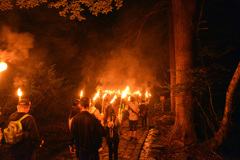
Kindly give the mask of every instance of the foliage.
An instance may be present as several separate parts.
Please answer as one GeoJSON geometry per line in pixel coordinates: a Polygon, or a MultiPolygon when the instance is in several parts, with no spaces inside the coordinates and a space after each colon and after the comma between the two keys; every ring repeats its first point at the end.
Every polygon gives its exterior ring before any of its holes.
{"type": "Polygon", "coordinates": [[[13,85],[14,82],[13,77],[14,77],[13,73],[12,73],[8,71],[12,68],[8,67],[7,71],[4,71],[0,73],[0,100],[1,98],[0,104],[0,108],[1,114],[0,119],[4,119],[3,115],[9,116],[12,112],[16,110],[16,106],[18,98],[16,93],[14,95],[16,87],[15,89],[13,85]]]}
{"type": "Polygon", "coordinates": [[[69,109],[70,109],[68,105],[71,99],[70,96],[72,95],[68,93],[68,97],[63,95],[63,93],[67,93],[71,90],[71,86],[66,84],[65,80],[62,78],[58,78],[56,74],[56,72],[54,68],[54,65],[49,68],[45,66],[43,62],[40,62],[34,66],[34,74],[31,75],[26,78],[26,80],[23,85],[23,88],[27,94],[26,96],[31,100],[32,104],[32,110],[34,115],[35,113],[35,117],[47,120],[53,119],[61,117],[67,117],[66,113],[67,114],[69,113],[69,109]]]}
{"type": "MultiPolygon", "coordinates": [[[[32,65],[32,70],[31,74],[27,73],[21,73],[21,86],[19,86],[24,93],[25,94],[21,97],[29,99],[32,103],[30,113],[33,114],[36,119],[40,119],[41,121],[45,120],[46,121],[60,119],[64,120],[65,117],[67,119],[73,98],[72,94],[68,94],[72,92],[72,85],[68,85],[68,81],[61,77],[58,77],[54,68],[54,65],[49,68],[42,62],[32,65]]],[[[2,110],[3,117],[2,118],[6,120],[8,116],[16,110],[16,105],[18,99],[16,93],[16,89],[13,84],[14,84],[12,78],[8,75],[8,83],[6,80],[4,83],[4,88],[0,91],[6,91],[5,94],[1,94],[1,99],[3,99],[2,110]]],[[[11,72],[10,68],[7,72],[11,72]]]]}
{"type": "MultiPolygon", "coordinates": [[[[17,6],[22,9],[22,8],[26,8],[26,9],[35,7],[40,5],[44,3],[48,4],[48,7],[53,8],[60,9],[59,13],[60,15],[65,17],[70,14],[70,18],[71,20],[76,19],[80,20],[78,21],[85,20],[85,18],[81,13],[85,11],[86,8],[88,8],[91,14],[97,16],[98,16],[99,13],[103,14],[107,14],[108,12],[112,12],[114,6],[118,9],[122,6],[123,0],[73,0],[75,1],[69,0],[56,0],[52,2],[47,0],[17,0],[15,4],[17,6]]],[[[8,10],[13,9],[14,3],[12,0],[0,0],[0,10],[5,11],[3,10],[8,10]]]]}

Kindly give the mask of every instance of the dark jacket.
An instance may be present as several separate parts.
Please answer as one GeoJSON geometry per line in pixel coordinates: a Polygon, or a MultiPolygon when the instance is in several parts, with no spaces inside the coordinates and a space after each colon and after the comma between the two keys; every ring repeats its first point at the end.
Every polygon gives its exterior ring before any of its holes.
{"type": "Polygon", "coordinates": [[[147,117],[148,105],[144,104],[141,104],[139,107],[140,111],[140,115],[145,109],[146,111],[146,113],[144,117],[147,117]]]}
{"type": "Polygon", "coordinates": [[[106,140],[111,139],[119,139],[119,131],[120,123],[116,115],[118,114],[117,111],[119,108],[120,107],[116,108],[114,106],[114,108],[110,105],[108,105],[105,110],[105,114],[106,112],[104,119],[104,126],[107,127],[109,122],[109,121],[113,121],[114,122],[114,126],[111,131],[111,129],[108,129],[108,133],[106,137],[108,139],[106,140]]]}
{"type": "Polygon", "coordinates": [[[71,119],[72,118],[79,113],[80,113],[80,108],[77,106],[72,106],[72,108],[70,112],[69,118],[71,119]]]}
{"type": "MultiPolygon", "coordinates": [[[[11,145],[11,149],[12,149],[14,155],[26,155],[30,154],[38,147],[39,147],[42,141],[42,139],[40,138],[38,130],[34,117],[30,115],[31,116],[29,116],[25,118],[21,121],[22,125],[23,135],[24,133],[23,141],[19,143],[11,145]]],[[[8,120],[8,124],[7,125],[11,122],[9,121],[14,121],[18,120],[27,113],[19,112],[15,112],[11,114],[8,120]]]]}
{"type": "Polygon", "coordinates": [[[87,111],[82,111],[82,112],[78,114],[73,118],[70,131],[71,131],[71,145],[75,144],[76,145],[76,149],[80,151],[85,151],[89,152],[97,150],[101,147],[102,139],[103,136],[104,138],[107,134],[106,130],[104,128],[101,124],[98,119],[87,111]]]}

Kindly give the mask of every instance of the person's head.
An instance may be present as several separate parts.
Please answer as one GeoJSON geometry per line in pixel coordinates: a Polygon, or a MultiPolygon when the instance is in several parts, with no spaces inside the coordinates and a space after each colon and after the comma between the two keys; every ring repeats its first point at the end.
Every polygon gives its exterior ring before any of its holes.
{"type": "Polygon", "coordinates": [[[130,98],[130,102],[134,102],[134,97],[131,96],[130,98]]]}
{"type": "Polygon", "coordinates": [[[81,107],[85,109],[89,107],[90,99],[87,97],[83,97],[80,99],[80,103],[81,107]]]}
{"type": "Polygon", "coordinates": [[[23,112],[28,113],[30,109],[31,103],[30,101],[26,99],[23,99],[19,101],[17,107],[18,112],[23,112]]]}
{"type": "Polygon", "coordinates": [[[73,104],[74,107],[78,107],[80,104],[80,99],[76,99],[73,104]]]}
{"type": "Polygon", "coordinates": [[[105,97],[104,100],[103,107],[106,108],[110,103],[110,102],[108,97],[105,97]]]}
{"type": "Polygon", "coordinates": [[[110,115],[114,115],[113,105],[112,107],[112,105],[108,105],[105,109],[104,118],[103,118],[105,122],[106,122],[108,118],[110,115]]]}

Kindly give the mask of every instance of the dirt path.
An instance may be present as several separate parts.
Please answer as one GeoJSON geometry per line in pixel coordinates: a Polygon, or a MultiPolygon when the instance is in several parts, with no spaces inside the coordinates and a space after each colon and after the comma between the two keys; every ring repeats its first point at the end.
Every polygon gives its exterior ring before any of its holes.
{"type": "MultiPolygon", "coordinates": [[[[142,146],[146,137],[148,132],[148,128],[147,127],[143,128],[139,125],[138,124],[137,137],[137,141],[129,141],[129,136],[128,121],[124,121],[123,124],[122,134],[120,137],[119,147],[118,152],[118,159],[121,160],[136,160],[139,158],[142,146]]],[[[49,160],[72,160],[76,159],[75,155],[70,153],[68,148],[65,148],[64,150],[57,154],[52,156],[49,160]]],[[[108,149],[105,138],[103,138],[102,149],[102,151],[100,151],[100,160],[108,160],[108,149]]]]}

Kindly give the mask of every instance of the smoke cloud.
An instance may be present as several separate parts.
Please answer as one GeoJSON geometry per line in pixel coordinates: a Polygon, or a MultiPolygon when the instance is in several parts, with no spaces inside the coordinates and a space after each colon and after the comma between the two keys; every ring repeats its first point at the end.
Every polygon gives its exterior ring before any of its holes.
{"type": "Polygon", "coordinates": [[[34,47],[33,46],[34,39],[32,35],[29,33],[19,33],[12,31],[9,27],[5,26],[4,25],[1,29],[0,36],[0,44],[1,42],[0,49],[0,59],[4,61],[14,63],[25,60],[28,58],[29,58],[29,50],[34,47]]]}
{"type": "Polygon", "coordinates": [[[34,47],[33,42],[34,42],[34,38],[32,34],[26,32],[24,33],[18,33],[17,31],[13,31],[9,26],[2,26],[0,33],[0,60],[5,62],[9,64],[10,66],[8,70],[11,70],[14,74],[13,81],[13,85],[16,87],[20,87],[22,86],[25,79],[24,75],[19,75],[24,72],[24,73],[28,72],[28,73],[32,71],[32,67],[31,67],[33,62],[30,59],[29,51],[34,47]]]}
{"type": "Polygon", "coordinates": [[[101,84],[96,88],[99,89],[120,89],[122,90],[126,88],[126,86],[129,86],[132,91],[150,87],[150,84],[154,84],[156,80],[155,78],[154,71],[148,64],[148,60],[143,58],[143,56],[141,52],[137,49],[120,49],[122,50],[112,51],[110,54],[109,58],[106,59],[105,63],[99,72],[99,74],[97,78],[97,81],[101,84]]]}

